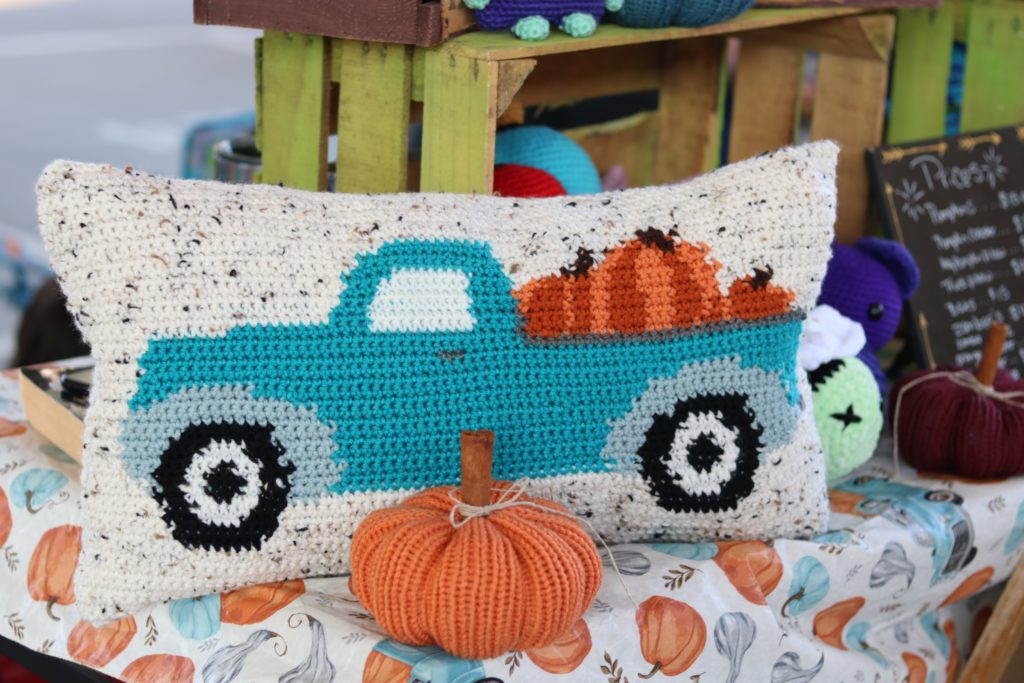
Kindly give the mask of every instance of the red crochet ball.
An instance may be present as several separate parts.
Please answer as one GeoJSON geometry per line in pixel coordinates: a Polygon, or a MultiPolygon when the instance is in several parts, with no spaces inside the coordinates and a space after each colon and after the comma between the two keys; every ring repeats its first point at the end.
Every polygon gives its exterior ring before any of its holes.
{"type": "MultiPolygon", "coordinates": [[[[1014,404],[998,400],[939,376],[903,390],[911,382],[925,375],[959,370],[954,367],[941,367],[936,370],[917,371],[902,378],[893,388],[889,405],[890,418],[898,432],[899,451],[907,462],[920,470],[958,474],[973,478],[996,478],[1024,473],[1024,400],[1018,398],[1014,404]],[[902,390],[902,396],[897,424],[895,420],[895,409],[902,390]]],[[[992,387],[999,393],[1024,391],[1024,381],[1016,380],[1009,372],[998,370],[992,387]]]]}
{"type": "Polygon", "coordinates": [[[554,176],[543,170],[532,167],[513,164],[503,164],[495,167],[494,176],[494,194],[499,196],[525,198],[533,198],[563,196],[567,194],[563,186],[554,176]]]}

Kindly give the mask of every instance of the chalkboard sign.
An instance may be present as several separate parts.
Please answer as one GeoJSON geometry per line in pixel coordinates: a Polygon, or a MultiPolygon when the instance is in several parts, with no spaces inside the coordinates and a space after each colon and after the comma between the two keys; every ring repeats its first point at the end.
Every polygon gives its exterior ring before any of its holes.
{"type": "Polygon", "coordinates": [[[884,147],[867,153],[877,205],[889,236],[900,241],[914,255],[922,274],[921,284],[910,305],[918,361],[924,366],[950,364],[973,368],[980,359],[985,334],[993,317],[1007,323],[1011,333],[1004,349],[1003,366],[1024,377],[1024,126],[974,134],[884,147]]]}

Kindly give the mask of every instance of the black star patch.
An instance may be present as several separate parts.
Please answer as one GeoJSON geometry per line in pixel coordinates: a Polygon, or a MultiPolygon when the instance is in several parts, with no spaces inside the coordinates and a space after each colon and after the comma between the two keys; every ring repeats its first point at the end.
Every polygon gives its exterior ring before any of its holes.
{"type": "Polygon", "coordinates": [[[834,413],[829,416],[832,418],[842,422],[844,431],[849,425],[862,422],[862,418],[854,412],[852,403],[847,408],[845,412],[841,413],[834,413]]]}

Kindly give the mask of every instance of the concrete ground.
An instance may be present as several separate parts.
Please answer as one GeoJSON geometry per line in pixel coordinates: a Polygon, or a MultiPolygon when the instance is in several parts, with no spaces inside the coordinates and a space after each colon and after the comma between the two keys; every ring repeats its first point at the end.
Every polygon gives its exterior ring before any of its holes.
{"type": "MultiPolygon", "coordinates": [[[[188,0],[0,0],[0,238],[11,234],[26,242],[30,250],[38,250],[33,185],[44,164],[57,158],[121,164],[160,174],[177,175],[181,169],[182,145],[186,131],[197,121],[242,113],[254,108],[252,42],[257,32],[234,28],[194,26],[191,22],[192,3],[188,0]]],[[[0,302],[0,366],[7,359],[18,313],[0,302]]]]}

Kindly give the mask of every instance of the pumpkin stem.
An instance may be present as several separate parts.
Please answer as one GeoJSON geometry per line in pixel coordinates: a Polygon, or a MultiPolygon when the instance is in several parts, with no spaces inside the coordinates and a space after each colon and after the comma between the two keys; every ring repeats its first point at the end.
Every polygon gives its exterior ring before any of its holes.
{"type": "Polygon", "coordinates": [[[659,672],[662,666],[660,662],[656,662],[651,671],[646,674],[638,673],[638,677],[642,679],[649,679],[659,672]]]}
{"type": "Polygon", "coordinates": [[[978,381],[985,386],[992,386],[995,378],[1008,330],[1007,326],[1001,322],[993,320],[990,326],[986,339],[981,360],[975,374],[978,381]]]}
{"type": "Polygon", "coordinates": [[[489,430],[461,431],[461,498],[467,504],[479,507],[489,505],[491,497],[494,432],[489,430]]]}
{"type": "Polygon", "coordinates": [[[26,509],[29,514],[35,514],[42,510],[42,507],[36,508],[32,508],[32,500],[34,491],[30,490],[25,493],[25,501],[26,509]]]}
{"type": "Polygon", "coordinates": [[[54,621],[60,621],[60,617],[56,616],[53,612],[53,607],[57,600],[57,597],[51,597],[47,600],[46,611],[47,615],[54,621]]]}
{"type": "Polygon", "coordinates": [[[804,587],[801,587],[798,591],[787,599],[783,605],[781,609],[781,615],[784,617],[788,616],[786,613],[787,609],[791,603],[804,597],[805,591],[804,587]]]}

